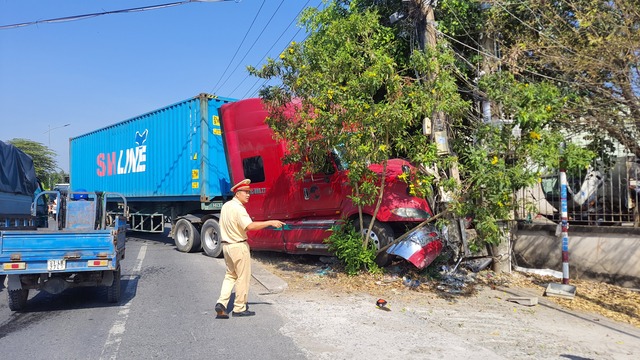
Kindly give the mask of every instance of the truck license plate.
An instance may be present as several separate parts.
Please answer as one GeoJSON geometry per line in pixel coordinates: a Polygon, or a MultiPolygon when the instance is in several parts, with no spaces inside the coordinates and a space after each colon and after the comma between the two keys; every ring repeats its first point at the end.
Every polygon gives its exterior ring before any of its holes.
{"type": "Polygon", "coordinates": [[[48,271],[65,270],[66,266],[66,260],[62,259],[56,259],[54,260],[48,260],[47,263],[47,269],[48,271]]]}

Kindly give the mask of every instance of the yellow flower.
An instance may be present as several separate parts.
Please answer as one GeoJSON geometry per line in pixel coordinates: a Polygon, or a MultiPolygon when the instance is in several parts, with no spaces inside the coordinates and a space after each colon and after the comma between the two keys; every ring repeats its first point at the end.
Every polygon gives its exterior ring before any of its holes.
{"type": "Polygon", "coordinates": [[[379,150],[384,152],[387,148],[387,146],[385,145],[380,145],[379,148],[379,150]]]}
{"type": "Polygon", "coordinates": [[[294,53],[294,49],[293,48],[289,48],[289,53],[292,54],[294,53]]]}
{"type": "Polygon", "coordinates": [[[491,163],[493,165],[497,164],[498,160],[497,156],[493,156],[491,163]]]}
{"type": "Polygon", "coordinates": [[[435,88],[434,90],[433,88],[431,91],[432,94],[435,94],[436,92],[435,88]]]}
{"type": "Polygon", "coordinates": [[[398,174],[398,178],[404,181],[406,181],[408,176],[408,174],[407,173],[403,173],[399,175],[398,174]]]}
{"type": "Polygon", "coordinates": [[[283,53],[281,54],[280,55],[280,59],[284,59],[285,58],[285,54],[283,53]]]}
{"type": "Polygon", "coordinates": [[[327,92],[329,99],[332,99],[333,97],[334,91],[330,89],[327,92]]]}
{"type": "Polygon", "coordinates": [[[531,139],[538,140],[542,139],[541,138],[541,135],[538,133],[534,131],[531,131],[529,134],[531,139]]]}
{"type": "Polygon", "coordinates": [[[546,109],[547,112],[550,112],[551,110],[551,106],[549,105],[547,105],[545,109],[546,109]]]}
{"type": "Polygon", "coordinates": [[[292,41],[291,44],[293,46],[297,43],[294,41],[292,41]]]}
{"type": "Polygon", "coordinates": [[[497,203],[499,207],[503,207],[504,206],[502,202],[498,201],[498,203],[497,203]]]}

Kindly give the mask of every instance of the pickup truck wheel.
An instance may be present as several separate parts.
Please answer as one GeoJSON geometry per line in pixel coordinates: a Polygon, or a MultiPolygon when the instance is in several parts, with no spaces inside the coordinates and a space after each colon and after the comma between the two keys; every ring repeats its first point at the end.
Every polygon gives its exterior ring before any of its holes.
{"type": "Polygon", "coordinates": [[[9,306],[10,310],[15,311],[19,311],[25,308],[28,297],[29,289],[19,289],[17,290],[9,290],[8,293],[9,306]]]}
{"type": "Polygon", "coordinates": [[[107,299],[109,303],[119,303],[121,296],[121,271],[119,267],[117,270],[113,271],[113,280],[112,285],[108,286],[107,291],[107,299]]]}
{"type": "Polygon", "coordinates": [[[207,256],[214,257],[220,257],[222,253],[222,244],[220,236],[220,230],[219,223],[214,219],[208,219],[204,224],[201,229],[201,237],[202,247],[207,256]]]}
{"type": "Polygon", "coordinates": [[[181,219],[176,222],[174,233],[174,239],[177,249],[182,252],[196,252],[201,250],[201,240],[200,233],[196,227],[189,221],[185,219],[181,219]]]}
{"type": "MultiPolygon", "coordinates": [[[[378,250],[392,242],[394,238],[394,233],[392,228],[387,224],[374,220],[374,224],[372,230],[369,234],[369,242],[375,245],[375,248],[378,250]]],[[[382,251],[376,258],[375,261],[379,266],[386,266],[390,264],[394,256],[382,251]]],[[[363,220],[364,229],[361,230],[362,234],[366,232],[372,219],[367,216],[363,220]]],[[[359,229],[359,223],[358,219],[354,219],[356,229],[359,229]]]]}

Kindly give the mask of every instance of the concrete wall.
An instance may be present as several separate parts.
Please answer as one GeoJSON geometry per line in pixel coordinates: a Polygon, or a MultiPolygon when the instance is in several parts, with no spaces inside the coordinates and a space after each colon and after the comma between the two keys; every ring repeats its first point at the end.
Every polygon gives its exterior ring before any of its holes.
{"type": "MultiPolygon", "coordinates": [[[[569,226],[569,279],[592,279],[632,288],[640,288],[640,229],[621,227],[601,227],[569,226]]],[[[556,235],[556,225],[534,225],[520,224],[516,233],[513,248],[517,265],[530,268],[548,268],[553,270],[562,271],[562,244],[561,237],[556,235]]]]}

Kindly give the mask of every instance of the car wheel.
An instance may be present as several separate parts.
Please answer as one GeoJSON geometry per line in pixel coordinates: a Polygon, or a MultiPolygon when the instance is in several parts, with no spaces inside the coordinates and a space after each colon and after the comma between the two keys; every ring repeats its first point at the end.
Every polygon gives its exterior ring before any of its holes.
{"type": "MultiPolygon", "coordinates": [[[[393,229],[387,224],[375,220],[371,231],[369,234],[369,243],[373,244],[377,250],[379,250],[393,241],[394,237],[393,229]]],[[[376,258],[376,263],[380,266],[385,266],[390,264],[394,256],[382,251],[376,258]]],[[[363,225],[364,227],[361,231],[359,228],[359,223],[358,219],[355,219],[355,225],[357,230],[359,230],[364,234],[368,229],[372,218],[366,215],[363,219],[363,225]]]]}

